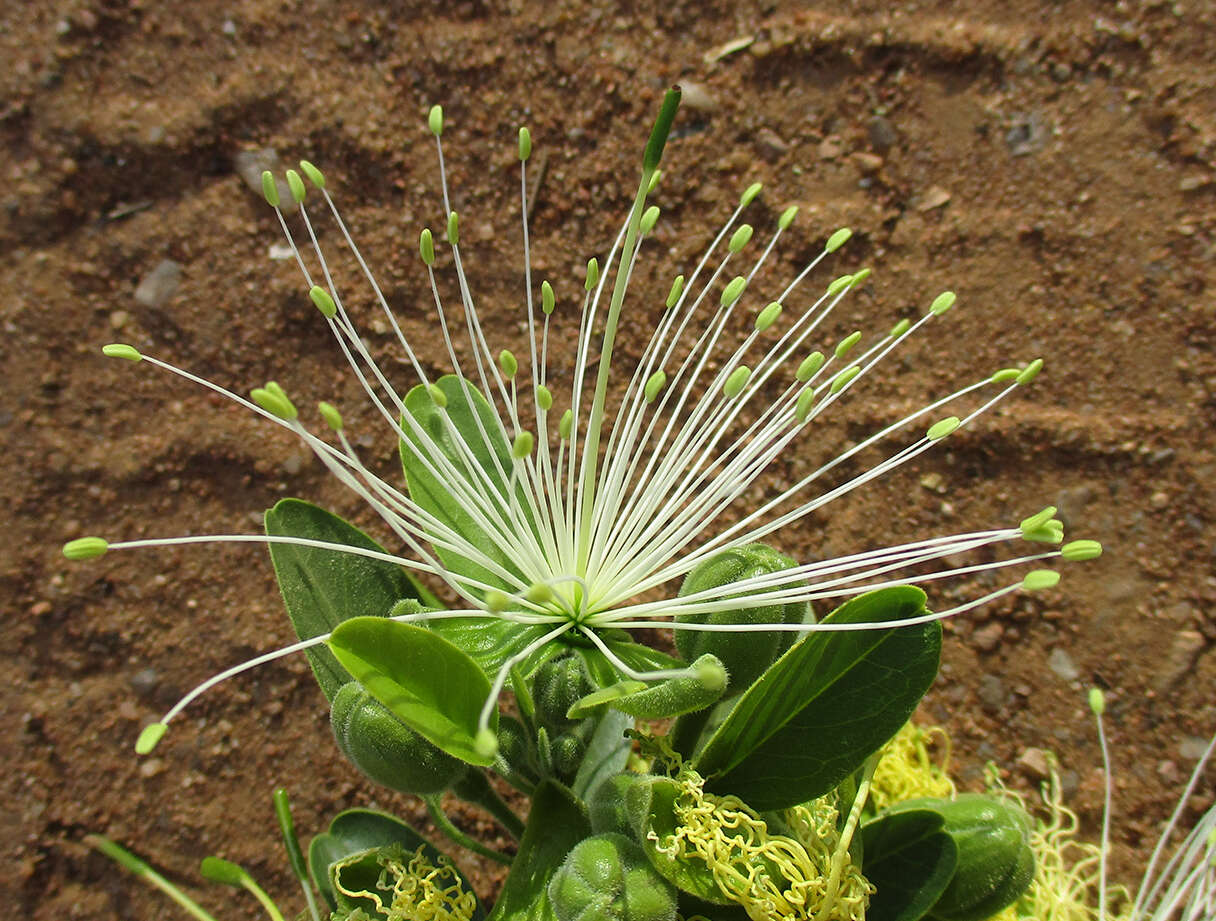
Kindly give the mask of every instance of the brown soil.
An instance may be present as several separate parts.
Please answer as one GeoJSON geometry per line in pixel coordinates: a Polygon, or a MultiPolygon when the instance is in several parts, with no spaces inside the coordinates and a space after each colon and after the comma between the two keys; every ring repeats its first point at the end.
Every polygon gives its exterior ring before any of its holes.
{"type": "MultiPolygon", "coordinates": [[[[165,917],[167,903],[78,843],[86,832],[101,832],[151,856],[226,918],[257,917],[253,902],[195,884],[198,859],[213,852],[243,863],[289,906],[297,901],[271,817],[271,788],[289,786],[305,836],[345,806],[381,805],[429,828],[418,804],[366,784],[335,753],[322,700],[302,658],[268,666],[203,698],[147,761],[131,754],[138,728],[200,680],[291,635],[262,550],[228,546],[121,553],[71,566],[58,553],[62,540],[98,532],[110,538],[257,531],[261,511],[284,495],[301,495],[374,525],[298,446],[237,408],[148,368],[102,359],[100,344],[123,340],[240,391],[275,378],[306,404],[336,397],[355,431],[376,432],[290,265],[267,257],[279,234],[272,213],[233,171],[237,153],[266,146],[320,163],[410,336],[442,366],[415,246],[419,226],[441,220],[427,106],[442,101],[448,113],[447,149],[472,272],[494,342],[522,351],[515,128],[529,124],[546,165],[533,216],[535,267],[571,309],[587,256],[604,251],[630,199],[643,137],[665,85],[692,81],[658,200],[666,210],[641,283],[656,292],[699,251],[748,181],[767,184],[756,221],[763,235],[785,203],[802,204],[795,242],[777,258],[785,278],[842,223],[858,235],[821,278],[872,263],[875,276],[824,337],[890,324],[952,286],[961,306],[778,466],[783,479],[945,388],[1043,353],[1050,373],[937,452],[782,535],[782,549],[804,560],[921,535],[1008,523],[1053,502],[1079,532],[1107,543],[1100,563],[1070,568],[1059,590],[986,609],[951,625],[945,665],[927,712],[950,727],[965,777],[993,758],[1026,790],[1017,760],[1029,746],[1056,750],[1089,833],[1099,813],[1098,754],[1082,691],[1094,682],[1108,689],[1117,778],[1117,872],[1129,879],[1192,764],[1194,740],[1216,730],[1213,598],[1213,309],[1216,8],[1210,3],[994,2],[841,5],[813,13],[792,2],[620,4],[558,3],[341,3],[159,4],[145,0],[7,4],[0,16],[0,136],[5,149],[0,234],[5,521],[3,652],[13,671],[1,702],[7,734],[2,869],[11,914],[32,919],[165,917]],[[135,301],[136,284],[165,258],[182,265],[181,286],[159,307],[135,301]]],[[[625,334],[627,357],[652,316],[639,305],[625,334]]],[[[465,858],[490,893],[501,873],[465,858]]],[[[391,465],[392,439],[378,438],[370,456],[391,465]]],[[[1192,817],[1212,800],[1210,781],[1192,803],[1192,817]]],[[[391,356],[390,337],[372,329],[374,347],[391,356]]]]}

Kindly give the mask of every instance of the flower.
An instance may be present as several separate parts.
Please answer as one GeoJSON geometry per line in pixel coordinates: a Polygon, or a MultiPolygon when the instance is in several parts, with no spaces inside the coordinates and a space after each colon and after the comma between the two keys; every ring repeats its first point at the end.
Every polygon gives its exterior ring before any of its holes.
{"type": "MultiPolygon", "coordinates": [[[[549,372],[556,298],[548,280],[534,285],[528,241],[528,163],[533,143],[526,127],[519,130],[524,292],[529,348],[523,359],[492,346],[480,319],[444,171],[441,108],[429,113],[441,175],[444,232],[461,297],[458,311],[443,300],[436,282],[437,242],[430,228],[421,231],[419,248],[453,375],[434,378],[390,307],[339,214],[322,172],[306,160],[285,175],[300,226],[290,226],[274,176],[263,175],[265,196],[277,215],[310,297],[389,433],[401,443],[409,488],[386,482],[362,463],[333,404],[318,405],[328,435],[307,428],[284,388],[271,381],[246,398],[122,343],[104,347],[108,356],[154,365],[221,394],[301,438],[334,475],[366,501],[409,552],[398,555],[287,536],[236,535],[114,542],[89,537],[66,544],[65,555],[82,560],[115,549],[213,540],[291,543],[384,559],[440,579],[457,602],[449,610],[406,613],[403,621],[472,616],[539,627],[528,644],[501,662],[481,716],[486,728],[510,668],[568,633],[594,645],[630,680],[655,681],[677,673],[625,663],[601,638],[605,630],[661,627],[697,631],[867,629],[871,624],[723,623],[712,615],[844,598],[862,591],[1055,560],[1085,560],[1102,552],[1096,541],[1062,543],[1063,527],[1050,507],[1014,525],[922,540],[754,574],[733,583],[726,599],[720,586],[656,599],[655,593],[723,553],[749,547],[926,452],[1036,378],[1043,361],[997,371],[885,426],[752,510],[739,507],[776,459],[908,340],[953,308],[955,294],[940,293],[915,322],[901,321],[865,344],[860,330],[823,350],[813,348],[822,323],[871,275],[868,268],[840,276],[817,293],[807,293],[813,270],[847,244],[852,232],[842,228],[828,236],[819,253],[783,290],[761,296],[755,278],[795,221],[797,208],[786,208],[756,258],[748,255],[755,229],[742,218],[762,189],[751,185],[697,264],[675,278],[655,317],[653,332],[623,388],[614,388],[614,355],[623,311],[652,309],[628,284],[660,210],[646,202],[660,180],[659,163],[680,96],[669,92],[645,152],[635,202],[603,261],[589,260],[568,393],[557,392],[549,372]],[[373,358],[337,284],[305,203],[312,193],[320,195],[385,316],[417,383],[405,392],[373,358]],[[994,562],[960,565],[942,562],[985,548],[1031,542],[1030,551],[994,562]],[[830,478],[860,452],[901,441],[878,465],[834,483],[830,478]],[[727,333],[745,310],[754,313],[750,331],[738,342],[727,333]],[[472,358],[462,362],[454,345],[461,314],[472,358]],[[609,390],[620,394],[618,407],[610,408],[609,390]]],[[[1034,569],[986,595],[917,620],[945,619],[1006,594],[1052,587],[1060,576],[1052,569],[1034,569]]],[[[323,635],[259,657],[205,682],[144,733],[138,750],[149,751],[168,723],[196,695],[232,673],[326,640],[323,635]]]]}

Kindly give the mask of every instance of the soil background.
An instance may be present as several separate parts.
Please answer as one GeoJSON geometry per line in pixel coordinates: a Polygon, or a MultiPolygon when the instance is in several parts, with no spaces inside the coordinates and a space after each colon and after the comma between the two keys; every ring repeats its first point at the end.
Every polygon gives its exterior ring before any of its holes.
{"type": "MultiPolygon", "coordinates": [[[[1019,790],[1034,787],[1037,748],[1058,753],[1071,803],[1096,835],[1102,772],[1083,690],[1106,687],[1116,772],[1115,876],[1132,880],[1216,719],[1213,390],[1216,5],[1200,2],[747,3],[412,2],[5,2],[0,13],[0,320],[3,559],[0,563],[3,749],[0,885],[10,914],[32,919],[150,919],[173,914],[170,904],[79,843],[99,831],[152,858],[223,918],[257,918],[254,901],[197,883],[198,859],[213,852],[242,863],[294,912],[300,908],[272,819],[271,790],[289,786],[303,838],[351,805],[388,807],[433,834],[418,803],[364,783],[336,754],[322,698],[302,658],[272,663],[209,694],[188,711],[149,760],[131,753],[138,730],[206,676],[292,638],[263,549],[228,545],[119,553],[71,565],[58,552],[63,540],[95,533],[111,539],[257,531],[265,507],[296,494],[384,531],[291,440],[232,405],[148,366],[103,359],[100,345],[122,340],[240,392],[274,378],[305,407],[334,399],[369,458],[391,470],[396,447],[367,409],[288,260],[273,213],[235,170],[243,152],[274,148],[286,166],[303,156],[319,164],[407,333],[437,371],[445,367],[416,246],[419,227],[443,224],[428,105],[446,106],[445,146],[468,266],[492,343],[525,353],[515,130],[526,123],[535,137],[532,239],[536,277],[552,278],[569,332],[588,255],[605,253],[632,197],[641,147],[665,86],[688,86],[656,200],[665,214],[643,254],[618,361],[635,356],[675,273],[688,268],[752,180],[766,185],[749,215],[764,240],[787,203],[803,209],[772,261],[773,277],[790,278],[837,226],[851,225],[856,237],[816,278],[817,285],[866,263],[876,272],[824,329],[824,344],[918,314],[941,289],[957,290],[960,305],[842,404],[772,472],[774,488],[938,393],[1042,354],[1043,377],[942,447],[780,535],[780,548],[803,561],[937,533],[1004,525],[1055,503],[1075,535],[1101,538],[1108,554],[1089,566],[1069,566],[1058,590],[991,606],[950,624],[942,674],[924,709],[953,732],[958,769],[974,785],[990,758],[1019,790]],[[167,259],[159,289],[136,290],[167,259]]],[[[405,374],[388,331],[364,292],[350,302],[387,366],[405,374]]],[[[462,856],[484,895],[493,895],[502,871],[462,856]]],[[[978,582],[934,591],[941,605],[985,591],[978,582]]],[[[1213,799],[1210,779],[1190,801],[1189,819],[1213,799]]],[[[496,837],[481,816],[460,812],[465,827],[496,837]]],[[[321,223],[331,254],[342,251],[332,224],[321,223]]]]}

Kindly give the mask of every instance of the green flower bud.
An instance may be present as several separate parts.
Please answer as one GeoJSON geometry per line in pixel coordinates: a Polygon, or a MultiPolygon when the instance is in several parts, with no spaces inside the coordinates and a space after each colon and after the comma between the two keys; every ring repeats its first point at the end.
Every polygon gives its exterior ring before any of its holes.
{"type": "Polygon", "coordinates": [[[530,751],[526,728],[517,718],[504,714],[500,714],[498,728],[498,754],[510,767],[514,771],[530,779],[536,779],[531,766],[530,751]]]}
{"type": "MultiPolygon", "coordinates": [[[[675,629],[675,644],[681,656],[689,662],[709,653],[721,660],[730,676],[726,696],[740,692],[754,682],[798,637],[798,633],[757,630],[753,632],[716,632],[675,629]]],[[[726,590],[729,585],[741,580],[778,572],[796,566],[792,559],[763,544],[756,543],[737,549],[723,552],[697,566],[685,579],[680,591],[680,597],[721,588],[721,598],[735,597],[726,590]]],[[[711,614],[678,615],[675,623],[750,624],[754,625],[803,623],[811,613],[809,604],[802,602],[722,611],[711,614]]]]}
{"type": "Polygon", "coordinates": [[[465,764],[440,750],[395,718],[389,710],[369,695],[361,685],[353,681],[344,685],[332,699],[331,723],[339,749],[362,772],[372,780],[392,790],[421,795],[441,792],[446,789],[466,771],[465,764]]]}
{"type": "Polygon", "coordinates": [[[589,816],[592,828],[597,834],[614,833],[630,836],[633,832],[626,808],[626,798],[629,790],[644,778],[639,775],[628,772],[623,772],[612,777],[600,784],[594,791],[588,803],[589,816]]]}
{"type": "Polygon", "coordinates": [[[551,757],[554,770],[559,778],[565,780],[573,780],[579,769],[586,751],[586,744],[577,734],[567,732],[557,737],[551,744],[551,757]]]}
{"type": "Polygon", "coordinates": [[[676,917],[676,891],[650,864],[642,849],[622,834],[602,834],[583,840],[569,854],[550,882],[548,890],[550,903],[557,921],[673,921],[676,917]]]}
{"type": "Polygon", "coordinates": [[[1031,827],[1030,819],[1020,807],[1010,801],[983,794],[962,794],[951,800],[913,800],[900,804],[900,808],[931,808],[945,818],[944,829],[953,839],[958,851],[958,859],[953,879],[926,917],[937,921],[982,921],[993,916],[1012,903],[1029,887],[1034,875],[1034,855],[1029,843],[1031,827]]]}
{"type": "Polygon", "coordinates": [[[593,690],[581,660],[575,656],[565,656],[545,662],[537,671],[533,679],[532,691],[536,710],[536,717],[539,724],[552,730],[555,736],[575,725],[576,721],[566,716],[571,706],[593,690]]]}

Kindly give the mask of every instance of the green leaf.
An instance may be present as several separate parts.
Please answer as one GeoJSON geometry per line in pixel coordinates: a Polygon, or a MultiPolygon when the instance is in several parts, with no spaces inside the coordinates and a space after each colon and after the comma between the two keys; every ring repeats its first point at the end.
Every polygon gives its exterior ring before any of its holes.
{"type": "MultiPolygon", "coordinates": [[[[392,845],[399,845],[408,852],[415,852],[421,847],[430,861],[436,864],[443,854],[409,825],[389,814],[367,809],[352,809],[341,813],[333,819],[327,832],[314,837],[309,848],[309,865],[313,880],[331,908],[336,908],[337,904],[330,874],[332,865],[349,857],[392,845]]],[[[486,915],[479,901],[472,921],[479,921],[486,915]]],[[[464,888],[470,892],[474,891],[468,880],[461,875],[464,888]]]]}
{"type": "MultiPolygon", "coordinates": [[[[401,425],[406,438],[400,442],[400,454],[410,496],[417,504],[456,531],[507,572],[522,580],[522,575],[509,555],[489,536],[467,511],[466,502],[453,495],[447,483],[427,468],[423,460],[432,461],[436,448],[461,472],[473,491],[482,496],[496,496],[504,508],[508,507],[509,488],[504,473],[509,477],[514,461],[496,412],[471,383],[454,375],[445,375],[431,385],[443,393],[446,405],[443,409],[425,385],[417,385],[404,399],[406,410],[434,444],[424,444],[408,424],[401,425]],[[484,474],[484,478],[470,469],[468,452],[484,474]],[[466,447],[458,449],[451,428],[466,447]]],[[[515,588],[494,572],[453,551],[436,546],[436,554],[451,571],[509,592],[515,588]]],[[[516,507],[535,532],[535,524],[523,503],[517,502],[516,507]]],[[[518,496],[524,495],[522,486],[516,488],[518,496]]]]}
{"type": "Polygon", "coordinates": [[[571,850],[593,832],[582,805],[565,786],[547,779],[538,786],[533,798],[527,826],[516,857],[498,900],[488,921],[553,921],[554,917],[546,892],[550,880],[571,850]]]}
{"type": "MultiPolygon", "coordinates": [[[[487,675],[496,675],[499,669],[508,659],[554,628],[554,624],[540,625],[525,625],[502,620],[480,617],[439,618],[428,622],[427,628],[457,646],[475,661],[487,675]]],[[[551,641],[516,666],[524,676],[531,674],[543,661],[563,651],[565,646],[551,641]]]]}
{"type": "MultiPolygon", "coordinates": [[[[399,600],[420,596],[415,585],[402,568],[390,563],[335,551],[275,543],[269,545],[270,556],[287,611],[297,635],[303,640],[333,631],[340,623],[357,616],[387,614],[399,600]]],[[[282,500],[264,514],[267,535],[307,538],[385,552],[375,541],[336,515],[309,503],[294,498],[282,500]]],[[[316,647],[305,651],[324,695],[329,701],[350,678],[328,649],[316,647]]]]}
{"type": "MultiPolygon", "coordinates": [[[[445,752],[472,764],[489,765],[494,759],[477,752],[476,739],[480,712],[490,692],[490,682],[470,656],[439,635],[422,627],[374,617],[359,617],[342,623],[327,643],[340,664],[397,718],[445,752]]],[[[489,729],[496,731],[497,713],[495,709],[489,729]]]]}
{"type": "MultiPolygon", "coordinates": [[[[751,686],[695,759],[694,767],[706,777],[712,790],[737,795],[759,812],[785,808],[826,794],[892,737],[908,719],[936,675],[940,657],[941,627],[935,622],[904,627],[812,633],[791,648],[751,686]]],[[[918,588],[904,586],[871,592],[847,602],[826,618],[826,623],[877,623],[903,620],[923,613],[925,596],[918,588]]]]}
{"type": "Polygon", "coordinates": [[[949,834],[943,830],[944,819],[938,812],[925,809],[885,814],[862,826],[861,833],[864,857],[863,873],[876,888],[866,912],[866,921],[917,921],[928,913],[952,880],[957,862],[957,847],[949,834]]]}
{"type": "Polygon", "coordinates": [[[634,727],[634,718],[615,710],[607,710],[597,723],[572,786],[573,793],[584,801],[590,801],[601,784],[625,769],[632,747],[632,740],[625,736],[625,732],[634,727]]]}

